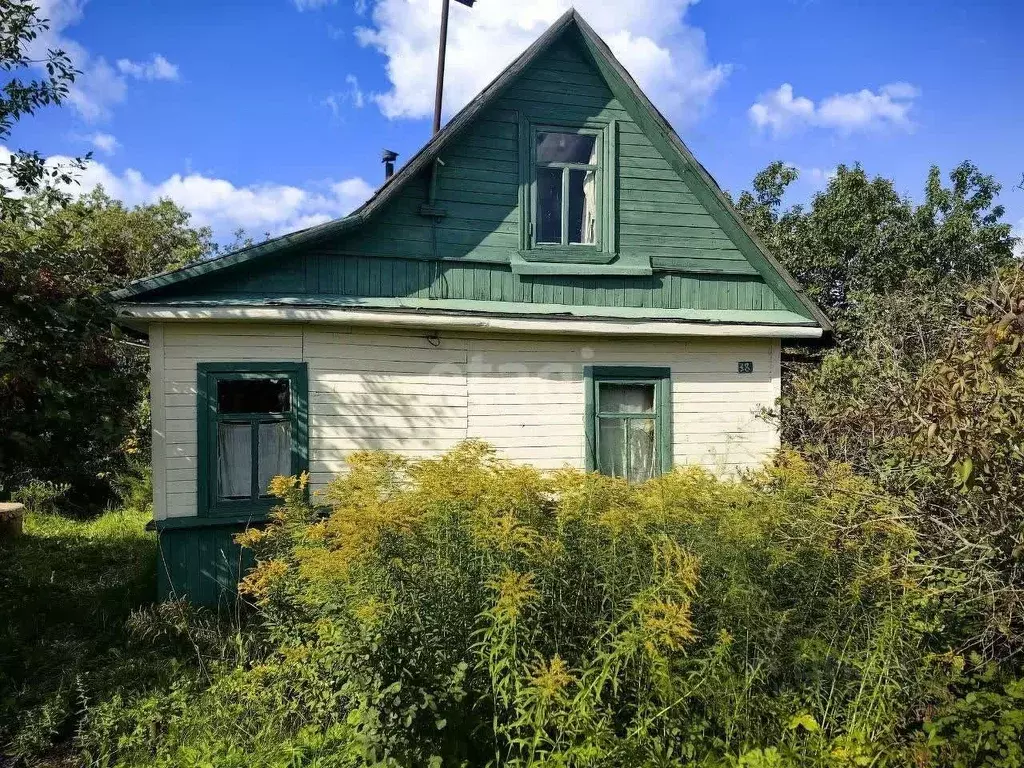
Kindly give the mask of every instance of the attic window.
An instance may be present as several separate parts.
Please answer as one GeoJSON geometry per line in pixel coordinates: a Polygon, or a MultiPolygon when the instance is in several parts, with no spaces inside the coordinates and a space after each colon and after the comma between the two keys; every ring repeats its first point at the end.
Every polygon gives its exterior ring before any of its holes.
{"type": "Polygon", "coordinates": [[[521,199],[527,225],[524,229],[521,256],[530,261],[585,263],[605,263],[614,259],[613,211],[608,210],[615,198],[608,190],[613,189],[614,157],[614,125],[591,122],[579,127],[563,125],[534,125],[523,120],[522,135],[528,139],[520,144],[523,175],[523,192],[521,199]]]}
{"type": "Polygon", "coordinates": [[[537,190],[536,239],[537,244],[595,245],[597,241],[598,177],[598,136],[590,134],[545,132],[536,133],[537,190]]]}

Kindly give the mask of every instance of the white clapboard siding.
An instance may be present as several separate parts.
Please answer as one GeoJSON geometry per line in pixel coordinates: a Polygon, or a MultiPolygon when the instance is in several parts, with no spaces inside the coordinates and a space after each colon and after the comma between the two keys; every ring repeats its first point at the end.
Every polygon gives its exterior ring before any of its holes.
{"type": "Polygon", "coordinates": [[[303,332],[298,326],[256,326],[249,324],[189,324],[164,324],[164,394],[167,476],[165,513],[169,518],[196,515],[197,473],[196,400],[196,364],[202,362],[293,361],[302,359],[303,332]],[[176,469],[171,473],[171,461],[176,469]]]}
{"type": "Polygon", "coordinates": [[[156,325],[149,329],[151,434],[153,503],[154,518],[161,519],[167,516],[167,472],[171,467],[178,468],[181,457],[171,454],[165,439],[166,419],[167,410],[165,396],[166,387],[164,329],[162,325],[156,325]]]}
{"type": "Polygon", "coordinates": [[[526,338],[485,338],[472,339],[469,346],[468,387],[471,402],[467,426],[468,436],[487,440],[512,461],[530,463],[542,469],[558,468],[564,465],[582,466],[584,462],[583,418],[584,408],[583,368],[585,357],[585,345],[580,343],[526,338]],[[565,420],[567,414],[575,417],[575,428],[565,420]]]}
{"type": "Polygon", "coordinates": [[[413,459],[433,457],[467,438],[483,438],[509,459],[548,469],[584,465],[584,365],[633,365],[670,367],[672,372],[673,449],[676,462],[698,464],[718,473],[732,474],[758,466],[779,445],[777,429],[758,414],[774,405],[780,390],[779,342],[775,340],[730,339],[624,339],[466,334],[435,335],[427,332],[255,323],[169,323],[154,328],[151,372],[154,428],[154,488],[157,517],[196,515],[197,464],[196,411],[196,364],[202,362],[307,362],[309,370],[310,471],[313,488],[320,488],[346,469],[346,457],[356,450],[393,450],[413,459]],[[753,362],[754,374],[738,375],[738,361],[753,362]]]}

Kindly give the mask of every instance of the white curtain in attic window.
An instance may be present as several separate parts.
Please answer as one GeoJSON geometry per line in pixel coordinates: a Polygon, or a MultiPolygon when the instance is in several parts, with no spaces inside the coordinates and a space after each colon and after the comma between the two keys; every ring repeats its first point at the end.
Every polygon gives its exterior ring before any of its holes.
{"type": "Polygon", "coordinates": [[[596,217],[597,208],[596,191],[596,184],[597,172],[593,170],[586,171],[583,187],[583,193],[584,199],[583,204],[582,231],[581,244],[596,244],[596,228],[597,224],[596,217]]]}
{"type": "MultiPolygon", "coordinates": [[[[597,204],[596,193],[597,170],[589,170],[586,175],[584,185],[584,214],[583,218],[584,226],[584,243],[591,244],[596,243],[596,214],[597,204]]],[[[595,141],[592,148],[588,164],[596,166],[598,162],[597,154],[599,142],[595,141]]]]}
{"type": "MultiPolygon", "coordinates": [[[[583,187],[583,200],[581,244],[596,244],[597,212],[597,173],[596,168],[585,172],[583,187]]],[[[597,153],[599,143],[595,140],[592,145],[588,164],[596,166],[598,162],[597,153]]]]}

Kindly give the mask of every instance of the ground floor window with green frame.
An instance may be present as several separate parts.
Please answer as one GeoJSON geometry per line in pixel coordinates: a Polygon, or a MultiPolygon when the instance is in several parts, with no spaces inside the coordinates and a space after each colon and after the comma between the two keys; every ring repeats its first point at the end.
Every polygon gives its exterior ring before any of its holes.
{"type": "Polygon", "coordinates": [[[268,363],[199,363],[197,370],[198,515],[203,516],[234,516],[259,517],[269,512],[274,503],[268,492],[269,480],[278,475],[297,475],[308,468],[308,377],[305,363],[268,363]]]}
{"type": "Polygon", "coordinates": [[[671,381],[669,368],[629,366],[586,366],[584,373],[586,403],[585,418],[587,469],[611,476],[625,478],[631,483],[640,483],[669,470],[672,466],[671,381]]]}

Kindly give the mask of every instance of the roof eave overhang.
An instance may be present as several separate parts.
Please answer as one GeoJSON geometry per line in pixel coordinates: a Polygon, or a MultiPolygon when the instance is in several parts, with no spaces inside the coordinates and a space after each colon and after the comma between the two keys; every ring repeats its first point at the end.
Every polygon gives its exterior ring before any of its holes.
{"type": "Polygon", "coordinates": [[[408,308],[266,306],[200,306],[140,304],[122,304],[118,310],[118,321],[128,327],[143,329],[154,323],[199,322],[251,322],[332,324],[413,329],[441,329],[453,331],[533,334],[677,337],[725,337],[815,339],[822,338],[823,330],[815,322],[749,322],[721,319],[685,319],[575,315],[567,308],[564,314],[520,314],[441,310],[426,311],[408,308]]]}

